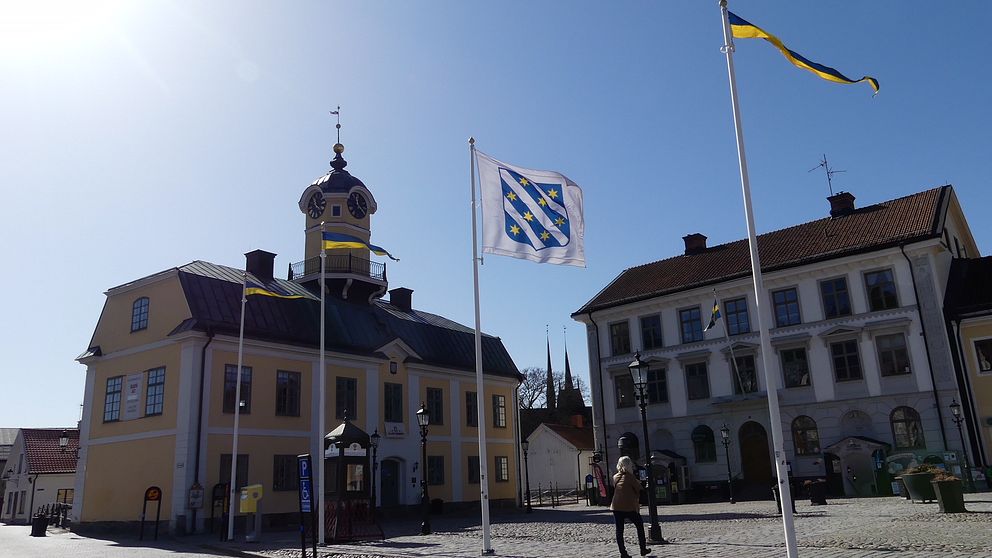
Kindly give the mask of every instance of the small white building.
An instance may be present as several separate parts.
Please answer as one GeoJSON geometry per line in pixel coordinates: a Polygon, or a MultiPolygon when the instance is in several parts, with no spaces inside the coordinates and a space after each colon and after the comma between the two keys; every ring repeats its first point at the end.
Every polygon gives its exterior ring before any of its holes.
{"type": "Polygon", "coordinates": [[[594,448],[592,426],[584,427],[547,423],[541,423],[527,438],[528,444],[528,464],[529,484],[531,491],[555,488],[560,491],[577,489],[581,491],[584,487],[584,479],[594,448]]]}
{"type": "Polygon", "coordinates": [[[6,480],[2,509],[0,509],[0,521],[12,523],[28,523],[35,512],[45,506],[56,502],[73,503],[73,488],[78,450],[79,429],[19,429],[3,474],[6,480]],[[64,448],[59,446],[59,439],[64,432],[69,442],[64,448]]]}

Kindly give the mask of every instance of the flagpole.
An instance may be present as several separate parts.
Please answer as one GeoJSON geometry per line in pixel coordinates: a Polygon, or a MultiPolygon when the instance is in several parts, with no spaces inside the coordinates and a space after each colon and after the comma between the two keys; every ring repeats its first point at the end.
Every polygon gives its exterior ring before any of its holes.
{"type": "Polygon", "coordinates": [[[482,355],[481,320],[480,303],[478,242],[477,223],[477,207],[475,177],[476,173],[476,151],[474,138],[469,139],[470,150],[472,226],[474,292],[475,317],[475,362],[477,389],[477,406],[479,438],[479,456],[483,542],[482,555],[494,554],[494,550],[491,545],[489,514],[489,496],[486,437],[485,406],[482,355]]]}
{"type": "Polygon", "coordinates": [[[319,283],[320,297],[319,359],[318,384],[319,395],[317,436],[318,440],[318,471],[317,494],[321,497],[317,498],[318,512],[318,540],[321,545],[326,544],[324,488],[325,470],[323,440],[323,432],[325,425],[326,374],[325,365],[325,270],[326,252],[323,239],[324,223],[323,220],[320,224],[320,279],[319,283]]]}
{"type": "Polygon", "coordinates": [[[236,493],[237,489],[236,477],[238,449],[239,421],[240,413],[243,352],[244,327],[245,321],[247,272],[243,272],[243,278],[239,335],[237,367],[234,408],[234,421],[232,439],[232,444],[229,497],[230,501],[227,540],[233,542],[235,513],[238,500],[236,493]]]}
{"type": "Polygon", "coordinates": [[[786,455],[784,451],[782,426],[778,398],[777,382],[772,372],[772,350],[769,334],[764,324],[763,314],[765,308],[764,289],[757,243],[740,114],[732,54],[734,49],[728,16],[727,0],[719,0],[725,43],[721,50],[726,54],[737,146],[754,286],[757,323],[760,334],[762,361],[769,411],[770,426],[772,433],[776,468],[787,554],[787,558],[798,558],[798,552],[791,505],[791,491],[788,481],[786,455]]]}

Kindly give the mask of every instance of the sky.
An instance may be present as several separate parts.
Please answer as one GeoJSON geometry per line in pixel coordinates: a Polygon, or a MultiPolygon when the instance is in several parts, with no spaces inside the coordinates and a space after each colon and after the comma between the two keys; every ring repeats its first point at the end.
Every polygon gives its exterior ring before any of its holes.
{"type": "MultiPolygon", "coordinates": [[[[584,327],[569,317],[625,268],[682,254],[684,234],[703,233],[711,246],[746,237],[720,12],[716,1],[375,1],[0,1],[0,234],[3,249],[0,387],[0,427],[73,426],[79,418],[86,368],[73,360],[87,348],[109,288],[198,259],[243,268],[245,252],[260,248],[277,254],[276,273],[303,259],[304,219],[296,204],[310,182],[328,171],[336,132],[328,112],[339,106],[348,170],[368,186],[378,201],[371,239],[402,260],[388,263],[390,287],[411,287],[415,306],[471,326],[474,322],[468,137],[476,137],[478,149],[509,164],[562,172],[584,189],[586,267],[558,266],[488,255],[480,271],[483,330],[501,337],[518,367],[544,366],[548,330],[555,368],[561,368],[566,338],[573,374],[589,378],[584,327]]],[[[825,154],[835,171],[833,189],[852,192],[862,206],[953,183],[982,253],[992,237],[992,221],[980,217],[992,201],[987,179],[992,88],[986,69],[988,2],[812,2],[731,0],[730,10],[782,39],[790,49],[852,77],[875,76],[882,86],[876,97],[866,83],[840,86],[796,68],[764,40],[738,40],[734,58],[757,230],[761,233],[828,216],[828,190],[823,169],[810,172],[825,154]]]]}

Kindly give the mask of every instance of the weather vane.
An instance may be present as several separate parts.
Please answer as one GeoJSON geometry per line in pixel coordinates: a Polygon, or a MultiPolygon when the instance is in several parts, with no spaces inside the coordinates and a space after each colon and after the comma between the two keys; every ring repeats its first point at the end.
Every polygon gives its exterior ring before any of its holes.
{"type": "Polygon", "coordinates": [[[828,164],[826,156],[824,154],[822,159],[818,165],[808,171],[811,172],[819,168],[824,168],[827,178],[829,191],[831,196],[835,195],[832,189],[832,174],[847,172],[844,170],[833,170],[828,164]]]}
{"type": "Polygon", "coordinates": [[[336,143],[340,144],[340,131],[341,127],[340,120],[340,106],[337,106],[337,110],[329,111],[330,115],[337,116],[336,130],[337,128],[337,141],[336,143]]]}

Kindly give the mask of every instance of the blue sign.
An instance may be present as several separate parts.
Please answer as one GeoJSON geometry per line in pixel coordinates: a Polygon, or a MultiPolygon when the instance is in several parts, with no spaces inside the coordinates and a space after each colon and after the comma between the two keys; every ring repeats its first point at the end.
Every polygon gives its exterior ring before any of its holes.
{"type": "Polygon", "coordinates": [[[307,513],[312,511],[312,490],[311,479],[308,478],[304,479],[300,479],[300,506],[301,512],[307,513]]]}
{"type": "Polygon", "coordinates": [[[299,478],[311,478],[310,469],[310,465],[309,454],[304,456],[298,456],[299,474],[299,478]]]}

